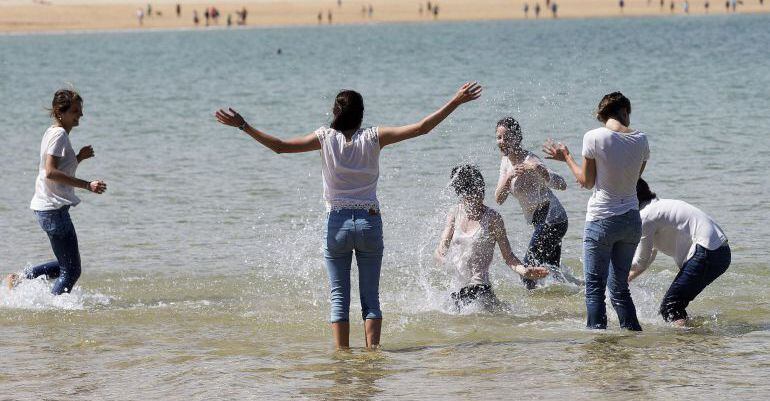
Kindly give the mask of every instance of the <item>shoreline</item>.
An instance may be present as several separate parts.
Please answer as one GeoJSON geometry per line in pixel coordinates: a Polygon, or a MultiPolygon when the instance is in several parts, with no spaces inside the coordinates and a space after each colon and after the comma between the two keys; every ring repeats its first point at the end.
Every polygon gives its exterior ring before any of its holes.
{"type": "MultiPolygon", "coordinates": [[[[533,18],[535,0],[441,0],[438,17],[429,16],[425,7],[426,2],[410,0],[346,0],[338,7],[335,0],[266,1],[247,0],[243,3],[214,3],[220,14],[218,22],[206,26],[203,11],[206,7],[197,2],[180,1],[182,13],[177,17],[174,3],[164,2],[154,6],[151,17],[146,16],[146,3],[128,0],[110,0],[96,4],[91,0],[65,0],[60,4],[21,3],[23,0],[0,1],[0,36],[20,36],[37,34],[154,32],[161,31],[194,31],[322,26],[346,26],[409,23],[431,23],[473,21],[553,20],[553,11],[546,11],[543,3],[539,18],[533,18]],[[237,25],[239,11],[248,10],[246,25],[237,25]],[[199,14],[199,26],[193,23],[193,10],[199,14]],[[525,2],[529,4],[528,16],[523,11],[525,2]],[[373,7],[372,17],[368,15],[368,5],[373,7]],[[232,27],[226,24],[227,17],[231,17],[232,27]],[[140,26],[139,9],[143,15],[140,26]],[[333,18],[329,24],[329,13],[333,18]]],[[[690,6],[687,15],[682,9],[683,1],[674,1],[675,9],[670,11],[671,0],[662,8],[646,0],[625,0],[626,4],[622,12],[615,0],[558,0],[557,19],[652,18],[765,14],[770,12],[770,5],[760,5],[758,0],[748,0],[735,11],[725,12],[724,3],[717,2],[721,7],[712,6],[707,14],[704,7],[705,1],[690,6]]]]}

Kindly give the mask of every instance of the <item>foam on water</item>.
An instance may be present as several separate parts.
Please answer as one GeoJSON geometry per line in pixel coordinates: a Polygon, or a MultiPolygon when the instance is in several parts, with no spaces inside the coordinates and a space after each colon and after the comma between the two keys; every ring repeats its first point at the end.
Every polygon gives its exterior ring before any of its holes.
{"type": "Polygon", "coordinates": [[[51,293],[51,282],[42,278],[31,280],[23,280],[11,291],[3,280],[0,290],[0,307],[18,309],[41,310],[57,309],[68,310],[79,310],[99,308],[109,305],[112,301],[110,297],[100,293],[85,290],[80,286],[76,286],[71,293],[67,293],[56,296],[51,293]]]}

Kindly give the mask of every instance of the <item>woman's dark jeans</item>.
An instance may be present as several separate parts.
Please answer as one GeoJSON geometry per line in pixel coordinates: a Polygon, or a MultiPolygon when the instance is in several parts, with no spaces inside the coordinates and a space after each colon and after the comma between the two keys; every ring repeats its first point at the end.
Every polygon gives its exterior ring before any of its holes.
{"type": "Polygon", "coordinates": [[[77,236],[69,214],[69,206],[65,206],[59,209],[48,211],[35,211],[39,224],[48,236],[54,254],[57,260],[44,263],[25,270],[26,279],[32,279],[42,275],[50,279],[57,278],[51,291],[55,295],[70,292],[81,274],[81,264],[77,236]]]}
{"type": "MultiPolygon", "coordinates": [[[[526,253],[523,261],[526,266],[535,266],[546,265],[551,269],[553,273],[560,276],[560,272],[559,268],[562,248],[561,249],[562,240],[566,233],[568,228],[568,221],[566,220],[551,224],[546,223],[546,219],[551,205],[548,202],[533,213],[533,222],[534,230],[526,253]]],[[[535,289],[537,281],[521,277],[522,281],[525,285],[527,289],[535,289]]]]}
{"type": "Polygon", "coordinates": [[[727,270],[731,261],[731,251],[729,245],[726,244],[715,250],[709,250],[697,244],[694,255],[684,264],[669,288],[661,304],[660,311],[665,321],[673,321],[687,318],[687,313],[685,309],[691,301],[701,293],[706,287],[727,270]]]}

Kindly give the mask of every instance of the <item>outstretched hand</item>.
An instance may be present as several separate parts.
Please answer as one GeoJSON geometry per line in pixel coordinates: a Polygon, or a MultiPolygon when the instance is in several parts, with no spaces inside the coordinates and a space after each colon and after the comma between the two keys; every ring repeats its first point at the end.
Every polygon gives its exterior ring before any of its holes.
{"type": "Polygon", "coordinates": [[[549,274],[549,270],[547,267],[539,266],[533,267],[527,267],[522,275],[525,279],[535,280],[540,279],[545,277],[549,274]]]}
{"type": "Polygon", "coordinates": [[[467,82],[458,90],[453,99],[454,103],[461,104],[478,99],[481,96],[482,88],[478,83],[474,81],[475,82],[467,82]]]}
{"type": "Polygon", "coordinates": [[[80,149],[80,150],[76,157],[77,157],[78,162],[82,162],[84,160],[94,157],[95,154],[92,146],[88,145],[80,149]]]}
{"type": "Polygon", "coordinates": [[[88,189],[90,191],[97,194],[101,194],[105,192],[107,188],[107,184],[104,181],[100,180],[97,180],[89,182],[88,189]]]}
{"type": "Polygon", "coordinates": [[[238,112],[231,108],[228,108],[228,111],[221,109],[215,112],[215,116],[218,122],[225,125],[238,128],[242,127],[246,123],[245,120],[238,112]]]}
{"type": "Polygon", "coordinates": [[[559,142],[554,143],[552,139],[549,138],[543,145],[542,150],[546,155],[546,159],[550,159],[560,161],[566,161],[567,156],[570,154],[569,150],[566,145],[559,142]]]}

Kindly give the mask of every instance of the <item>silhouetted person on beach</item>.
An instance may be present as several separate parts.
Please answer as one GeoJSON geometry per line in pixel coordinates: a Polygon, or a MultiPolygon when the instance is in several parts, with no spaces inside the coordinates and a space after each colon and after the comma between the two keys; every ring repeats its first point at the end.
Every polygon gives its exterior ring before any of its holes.
{"type": "Polygon", "coordinates": [[[206,8],[204,12],[205,26],[209,26],[210,20],[210,12],[208,8],[206,8]]]}
{"type": "Polygon", "coordinates": [[[528,17],[529,6],[528,3],[524,3],[523,9],[525,16],[525,18],[529,18],[528,17]]]}
{"type": "Polygon", "coordinates": [[[670,12],[673,14],[675,10],[675,4],[673,0],[672,0],[670,4],[670,12]]]}
{"type": "Polygon", "coordinates": [[[323,15],[322,11],[319,11],[317,15],[317,18],[318,24],[322,24],[323,16],[323,15]]]}
{"type": "Polygon", "coordinates": [[[194,25],[198,26],[200,21],[199,16],[197,10],[194,10],[193,13],[193,19],[194,25]]]}
{"type": "Polygon", "coordinates": [[[247,24],[247,20],[248,12],[245,5],[241,11],[241,18],[240,25],[245,25],[247,24]]]}
{"type": "Polygon", "coordinates": [[[152,15],[152,8],[151,4],[148,3],[147,6],[147,11],[146,15],[149,17],[153,16],[152,15]]]}
{"type": "Polygon", "coordinates": [[[536,19],[537,18],[539,18],[540,11],[541,9],[539,3],[536,3],[534,9],[536,19]]]}
{"type": "Polygon", "coordinates": [[[232,24],[232,17],[230,13],[228,13],[226,22],[228,27],[230,27],[232,24]]]}
{"type": "Polygon", "coordinates": [[[368,14],[369,18],[372,18],[373,14],[373,7],[370,3],[368,10],[368,14]]]}
{"type": "Polygon", "coordinates": [[[708,14],[709,6],[710,6],[709,1],[705,1],[704,6],[706,14],[707,12],[708,14]]]}
{"type": "Polygon", "coordinates": [[[178,2],[176,5],[176,14],[178,18],[181,17],[181,6],[178,2]]]}
{"type": "Polygon", "coordinates": [[[427,4],[427,10],[430,14],[432,11],[432,5],[430,1],[428,1],[427,4]]]}
{"type": "Polygon", "coordinates": [[[623,13],[624,5],[625,5],[624,0],[619,0],[619,5],[621,13],[623,13]]]}
{"type": "Polygon", "coordinates": [[[550,8],[550,0],[546,0],[545,3],[546,8],[550,8]]]}
{"type": "Polygon", "coordinates": [[[136,10],[136,16],[140,26],[144,25],[143,24],[144,13],[143,9],[140,8],[136,10]]]}
{"type": "Polygon", "coordinates": [[[555,2],[551,4],[551,9],[553,16],[553,18],[557,18],[557,9],[558,7],[556,3],[555,2]]]}
{"type": "Polygon", "coordinates": [[[664,0],[660,0],[660,8],[661,12],[663,12],[664,6],[664,0]]]}
{"type": "Polygon", "coordinates": [[[438,4],[437,4],[433,6],[433,13],[434,19],[437,19],[439,14],[439,8],[438,4]]]}
{"type": "Polygon", "coordinates": [[[683,3],[683,11],[687,14],[689,14],[689,4],[687,0],[685,0],[683,3]]]}
{"type": "Polygon", "coordinates": [[[328,24],[332,24],[332,14],[331,10],[328,10],[327,16],[328,22],[328,24]]]}

